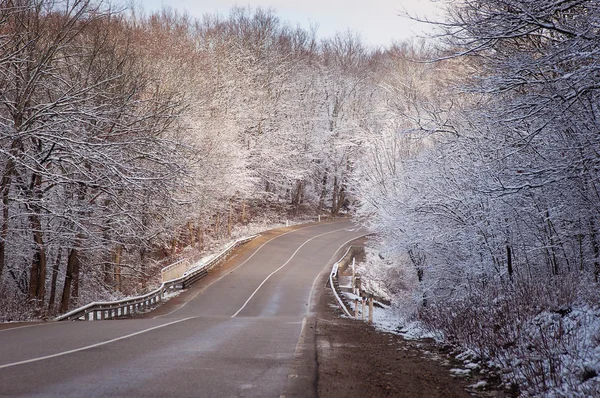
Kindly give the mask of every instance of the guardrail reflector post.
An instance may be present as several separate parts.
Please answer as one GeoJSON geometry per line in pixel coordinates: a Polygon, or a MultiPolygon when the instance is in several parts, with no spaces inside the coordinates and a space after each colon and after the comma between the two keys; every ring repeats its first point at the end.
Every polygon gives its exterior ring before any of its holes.
{"type": "Polygon", "coordinates": [[[362,299],[361,297],[362,305],[362,321],[366,320],[365,319],[365,315],[366,303],[364,296],[362,299]]]}

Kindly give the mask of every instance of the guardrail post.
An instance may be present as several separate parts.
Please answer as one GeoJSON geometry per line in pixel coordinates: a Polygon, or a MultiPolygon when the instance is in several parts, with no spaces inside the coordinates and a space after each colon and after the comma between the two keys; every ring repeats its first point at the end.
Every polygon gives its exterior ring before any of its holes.
{"type": "Polygon", "coordinates": [[[366,301],[364,297],[361,298],[362,304],[362,321],[366,320],[365,319],[365,313],[366,305],[366,301]]]}
{"type": "Polygon", "coordinates": [[[373,322],[373,311],[374,307],[373,302],[373,297],[371,294],[369,297],[369,324],[372,324],[373,322]]]}

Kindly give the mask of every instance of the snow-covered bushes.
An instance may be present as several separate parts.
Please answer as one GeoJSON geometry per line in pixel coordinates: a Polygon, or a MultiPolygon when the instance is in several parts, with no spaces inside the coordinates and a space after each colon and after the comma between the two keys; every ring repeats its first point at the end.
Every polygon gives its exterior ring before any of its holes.
{"type": "Polygon", "coordinates": [[[468,292],[446,300],[432,303],[419,314],[422,322],[431,329],[443,332],[447,339],[475,353],[492,367],[500,370],[506,383],[525,396],[592,396],[600,394],[600,313],[598,286],[587,286],[586,279],[575,276],[546,280],[539,279],[503,286],[499,283],[476,287],[468,292]]]}

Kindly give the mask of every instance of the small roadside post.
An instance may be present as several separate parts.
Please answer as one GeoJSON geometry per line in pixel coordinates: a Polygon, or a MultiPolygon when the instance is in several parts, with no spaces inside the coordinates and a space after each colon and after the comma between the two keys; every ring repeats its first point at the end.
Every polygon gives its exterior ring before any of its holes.
{"type": "Polygon", "coordinates": [[[373,302],[373,295],[371,294],[369,294],[369,319],[368,323],[371,324],[373,323],[373,311],[374,307],[373,302]]]}

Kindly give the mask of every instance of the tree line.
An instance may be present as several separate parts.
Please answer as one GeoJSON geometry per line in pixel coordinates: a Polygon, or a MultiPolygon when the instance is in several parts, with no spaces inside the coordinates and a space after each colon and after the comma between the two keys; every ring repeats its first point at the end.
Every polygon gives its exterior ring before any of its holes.
{"type": "Polygon", "coordinates": [[[377,88],[373,81],[379,52],[366,48],[357,36],[349,32],[319,41],[314,32],[284,25],[272,10],[233,8],[228,16],[206,15],[200,19],[168,9],[148,14],[137,8],[121,8],[115,3],[99,0],[1,0],[0,5],[0,160],[2,211],[0,218],[0,293],[5,317],[53,314],[91,301],[144,291],[160,260],[187,245],[201,245],[205,236],[222,231],[224,219],[232,228],[232,210],[248,215],[270,206],[290,212],[328,212],[335,215],[349,205],[350,181],[361,140],[356,133],[366,127],[372,117],[371,106],[377,88]]]}
{"type": "Polygon", "coordinates": [[[587,335],[593,333],[597,310],[600,269],[599,123],[600,39],[600,4],[596,1],[506,0],[452,1],[438,31],[438,50],[432,54],[417,54],[427,74],[409,73],[418,69],[410,67],[399,82],[385,82],[396,99],[385,108],[400,121],[392,128],[378,130],[364,147],[367,156],[357,172],[357,188],[363,200],[359,212],[380,238],[378,249],[384,259],[403,267],[411,278],[405,281],[414,295],[406,302],[428,326],[502,368],[512,387],[529,396],[547,395],[592,396],[600,391],[595,375],[600,372],[591,353],[598,346],[587,335]]]}

